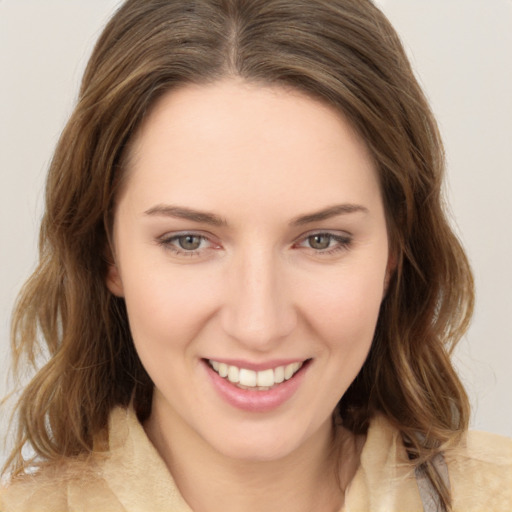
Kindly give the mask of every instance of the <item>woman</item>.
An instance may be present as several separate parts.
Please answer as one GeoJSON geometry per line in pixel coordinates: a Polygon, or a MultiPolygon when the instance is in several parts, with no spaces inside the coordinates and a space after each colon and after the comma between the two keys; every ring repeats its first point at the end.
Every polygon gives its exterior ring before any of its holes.
{"type": "Polygon", "coordinates": [[[57,147],[48,178],[46,208],[42,226],[40,265],[20,295],[14,319],[15,357],[35,359],[40,331],[51,356],[18,400],[18,443],[7,465],[12,481],[0,497],[0,510],[295,510],[508,510],[511,505],[512,448],[509,440],[467,433],[469,404],[448,356],[467,326],[474,301],[468,262],[442,211],[443,154],[437,128],[397,37],[384,16],[368,1],[203,0],[199,1],[130,0],[121,6],[100,37],[83,79],[79,101],[57,147]],[[35,459],[25,460],[21,450],[27,444],[35,450],[35,459]]]}

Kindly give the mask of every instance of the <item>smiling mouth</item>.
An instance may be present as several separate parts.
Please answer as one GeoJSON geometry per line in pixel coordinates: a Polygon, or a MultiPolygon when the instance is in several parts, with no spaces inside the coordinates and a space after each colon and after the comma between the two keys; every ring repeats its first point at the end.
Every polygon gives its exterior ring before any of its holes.
{"type": "Polygon", "coordinates": [[[300,362],[296,362],[281,366],[260,371],[256,371],[212,360],[207,360],[208,366],[221,377],[227,380],[240,389],[260,391],[267,391],[290,379],[306,365],[310,360],[300,362]]]}

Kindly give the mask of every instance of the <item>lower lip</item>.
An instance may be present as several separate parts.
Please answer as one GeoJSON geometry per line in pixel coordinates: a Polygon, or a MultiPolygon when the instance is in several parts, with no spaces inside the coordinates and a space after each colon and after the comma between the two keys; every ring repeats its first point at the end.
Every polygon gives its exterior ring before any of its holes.
{"type": "Polygon", "coordinates": [[[204,361],[207,372],[215,389],[223,399],[233,407],[246,411],[258,413],[270,411],[279,407],[289,400],[295,393],[299,387],[309,366],[309,362],[305,364],[292,378],[268,390],[262,391],[241,389],[218,374],[204,361]]]}

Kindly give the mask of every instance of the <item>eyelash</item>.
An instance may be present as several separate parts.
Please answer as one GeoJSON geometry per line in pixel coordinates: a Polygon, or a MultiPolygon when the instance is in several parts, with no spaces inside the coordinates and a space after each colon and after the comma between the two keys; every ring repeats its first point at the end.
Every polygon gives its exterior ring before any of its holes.
{"type": "Polygon", "coordinates": [[[298,244],[293,244],[300,246],[300,244],[308,241],[315,237],[329,237],[329,245],[333,242],[337,242],[331,249],[331,247],[321,250],[314,249],[313,247],[309,247],[309,249],[313,250],[315,254],[320,256],[327,255],[331,255],[338,252],[347,250],[350,246],[352,242],[352,237],[348,235],[338,235],[328,232],[314,232],[300,238],[298,244]]]}
{"type": "Polygon", "coordinates": [[[200,255],[202,249],[190,250],[186,250],[175,245],[174,246],[174,242],[178,242],[180,238],[195,237],[200,238],[202,243],[204,241],[209,241],[208,237],[194,232],[182,232],[174,235],[161,237],[157,241],[159,245],[165,249],[170,251],[178,255],[187,257],[191,257],[200,255]]]}
{"type": "MultiPolygon", "coordinates": [[[[293,245],[293,247],[301,247],[301,244],[310,240],[314,237],[329,237],[329,246],[333,240],[336,244],[331,248],[317,250],[312,247],[305,247],[311,250],[317,255],[331,255],[338,252],[346,250],[349,248],[352,242],[352,237],[349,235],[338,235],[328,232],[314,232],[300,237],[293,245]]],[[[186,250],[175,245],[181,238],[192,237],[198,237],[202,241],[211,242],[207,236],[192,232],[184,232],[162,237],[157,240],[158,245],[180,256],[190,257],[199,256],[203,249],[190,250],[186,250]]]]}

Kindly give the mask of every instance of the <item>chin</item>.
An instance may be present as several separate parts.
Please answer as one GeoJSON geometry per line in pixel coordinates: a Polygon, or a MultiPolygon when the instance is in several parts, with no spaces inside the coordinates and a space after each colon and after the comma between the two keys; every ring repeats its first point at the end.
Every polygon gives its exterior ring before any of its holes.
{"type": "Polygon", "coordinates": [[[239,431],[234,433],[232,429],[227,429],[214,439],[206,439],[206,442],[216,449],[221,455],[242,462],[269,462],[284,459],[304,446],[312,435],[307,430],[296,425],[278,428],[270,425],[263,429],[260,425],[253,428],[237,429],[239,431]]]}
{"type": "Polygon", "coordinates": [[[225,457],[242,462],[270,462],[283,459],[295,451],[297,448],[298,443],[287,442],[289,443],[262,442],[260,439],[247,439],[238,443],[227,446],[221,446],[217,449],[225,457]]]}

